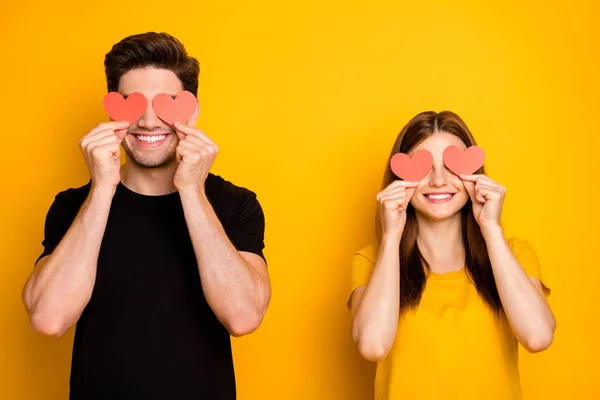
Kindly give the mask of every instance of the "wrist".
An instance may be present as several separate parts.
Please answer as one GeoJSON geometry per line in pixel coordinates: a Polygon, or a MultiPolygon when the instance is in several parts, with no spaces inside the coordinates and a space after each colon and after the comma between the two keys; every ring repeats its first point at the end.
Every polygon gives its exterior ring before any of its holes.
{"type": "Polygon", "coordinates": [[[502,227],[498,224],[493,224],[495,225],[486,226],[481,228],[481,231],[483,236],[486,241],[492,239],[498,238],[502,238],[503,236],[503,231],[502,227]]]}
{"type": "Polygon", "coordinates": [[[205,192],[204,188],[196,187],[189,187],[178,189],[178,190],[183,206],[187,203],[200,204],[204,206],[210,206],[210,202],[209,202],[205,192]]]}
{"type": "Polygon", "coordinates": [[[399,230],[388,231],[383,233],[382,238],[382,242],[385,242],[400,243],[402,237],[403,231],[403,229],[397,229],[399,230]]]}
{"type": "Polygon", "coordinates": [[[177,188],[177,190],[179,193],[181,197],[192,198],[206,198],[206,195],[203,187],[195,186],[196,185],[192,186],[189,186],[177,188]]]}
{"type": "Polygon", "coordinates": [[[92,184],[90,190],[90,195],[94,197],[103,198],[112,198],[114,195],[116,191],[116,186],[108,184],[99,184],[97,185],[92,182],[92,184]]]}

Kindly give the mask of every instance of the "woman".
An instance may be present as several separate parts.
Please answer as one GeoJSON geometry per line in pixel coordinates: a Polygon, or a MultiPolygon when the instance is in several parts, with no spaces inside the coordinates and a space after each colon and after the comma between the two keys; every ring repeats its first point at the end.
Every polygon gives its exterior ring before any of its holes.
{"type": "Polygon", "coordinates": [[[515,238],[505,239],[500,221],[505,189],[485,175],[483,166],[473,175],[457,176],[444,166],[443,151],[452,144],[464,150],[476,142],[464,122],[453,112],[440,113],[424,112],[416,116],[405,126],[394,145],[390,157],[399,152],[411,155],[420,150],[428,150],[433,157],[433,165],[427,176],[417,182],[397,180],[388,164],[382,190],[378,195],[378,243],[364,248],[353,255],[352,288],[348,304],[352,312],[352,336],[364,358],[378,362],[375,383],[375,399],[521,399],[517,351],[519,342],[530,352],[541,352],[551,344],[555,328],[555,320],[547,302],[550,290],[543,282],[536,254],[528,242],[515,238]]]}

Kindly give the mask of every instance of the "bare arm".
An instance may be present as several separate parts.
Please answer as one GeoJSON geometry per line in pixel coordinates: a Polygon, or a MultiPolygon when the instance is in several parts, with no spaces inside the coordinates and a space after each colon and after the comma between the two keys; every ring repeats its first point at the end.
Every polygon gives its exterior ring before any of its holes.
{"type": "Polygon", "coordinates": [[[536,278],[528,277],[511,250],[500,229],[485,232],[485,237],[495,279],[501,301],[508,320],[519,342],[530,352],[539,352],[549,347],[552,342],[556,324],[554,317],[544,294],[541,282],[536,278]]]}
{"type": "Polygon", "coordinates": [[[270,300],[270,286],[266,264],[260,256],[247,252],[238,252],[228,238],[203,191],[199,190],[180,191],[186,221],[195,252],[204,294],[214,313],[233,336],[245,335],[257,329],[262,321],[270,300]]]}
{"type": "Polygon", "coordinates": [[[23,300],[34,329],[46,335],[60,337],[77,321],[90,299],[95,282],[97,261],[100,247],[107,221],[113,194],[113,190],[93,189],[81,208],[73,223],[52,254],[41,259],[26,283],[23,292],[23,300]]]}
{"type": "Polygon", "coordinates": [[[202,287],[206,300],[217,317],[233,336],[245,335],[257,329],[262,321],[270,300],[270,285],[265,261],[259,256],[249,252],[238,252],[227,236],[205,193],[205,183],[211,167],[219,151],[218,146],[202,131],[192,126],[196,122],[193,117],[187,124],[175,122],[175,127],[180,141],[176,150],[178,165],[174,178],[174,184],[179,192],[188,229],[197,261],[202,287]]]}
{"type": "Polygon", "coordinates": [[[383,232],[376,263],[368,285],[357,288],[352,295],[352,338],[357,343],[359,351],[364,358],[373,361],[379,361],[385,358],[391,349],[395,340],[399,318],[400,298],[400,274],[399,247],[406,220],[406,208],[413,194],[417,182],[395,181],[378,194],[379,216],[383,232]]]}
{"type": "Polygon", "coordinates": [[[500,222],[501,212],[507,189],[482,174],[462,175],[463,182],[473,202],[473,213],[480,227],[485,240],[499,296],[508,320],[517,339],[525,349],[531,352],[539,352],[549,347],[553,339],[556,323],[545,297],[541,283],[538,279],[528,277],[526,273],[512,252],[503,234],[500,222]]]}
{"type": "Polygon", "coordinates": [[[365,358],[372,361],[379,361],[385,358],[392,347],[395,340],[398,325],[400,292],[399,282],[400,276],[398,251],[400,238],[392,236],[383,239],[379,248],[379,254],[369,283],[365,286],[357,288],[353,294],[352,301],[352,313],[353,317],[352,330],[352,338],[358,345],[361,355],[365,358]]]}
{"type": "Polygon", "coordinates": [[[120,144],[129,125],[127,121],[113,121],[99,124],[80,140],[80,146],[87,165],[92,177],[92,186],[89,194],[64,236],[55,240],[59,242],[52,254],[41,259],[26,283],[22,295],[33,328],[46,335],[60,337],[77,321],[90,299],[95,284],[97,261],[101,243],[104,233],[113,196],[120,179],[120,144]]]}

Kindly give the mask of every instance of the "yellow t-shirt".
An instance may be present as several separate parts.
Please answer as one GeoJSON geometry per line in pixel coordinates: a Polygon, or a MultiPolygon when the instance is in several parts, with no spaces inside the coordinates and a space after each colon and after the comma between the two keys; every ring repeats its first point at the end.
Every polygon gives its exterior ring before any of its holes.
{"type": "MultiPolygon", "coordinates": [[[[480,297],[464,269],[447,273],[430,273],[417,310],[404,312],[400,317],[395,342],[387,358],[377,364],[375,383],[375,400],[461,399],[493,399],[504,400],[521,399],[521,392],[518,365],[518,343],[505,316],[496,317],[480,297]]],[[[372,273],[378,252],[378,245],[370,245],[357,252],[353,257],[351,294],[356,288],[367,284],[372,273]]],[[[528,242],[513,238],[507,241],[515,256],[527,274],[542,281],[547,297],[551,292],[542,279],[538,258],[528,242]]]]}

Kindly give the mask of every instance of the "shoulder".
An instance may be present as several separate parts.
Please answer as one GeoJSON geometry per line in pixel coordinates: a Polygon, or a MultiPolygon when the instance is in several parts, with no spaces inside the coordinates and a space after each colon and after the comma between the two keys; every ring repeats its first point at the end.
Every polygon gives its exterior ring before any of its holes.
{"type": "Polygon", "coordinates": [[[354,257],[356,259],[361,259],[369,261],[372,263],[375,263],[377,258],[378,250],[378,245],[377,243],[373,243],[366,246],[356,251],[355,250],[354,257]]]}
{"type": "Polygon", "coordinates": [[[534,250],[532,246],[529,242],[529,241],[516,237],[510,237],[506,239],[509,246],[515,255],[522,253],[530,252],[534,252],[534,250]]]}
{"type": "Polygon", "coordinates": [[[235,184],[221,177],[221,176],[210,173],[209,174],[206,180],[206,187],[207,195],[225,200],[235,200],[241,198],[252,197],[256,197],[255,193],[249,189],[235,184]]]}
{"type": "Polygon", "coordinates": [[[224,223],[242,218],[248,218],[251,216],[262,216],[262,209],[258,200],[255,192],[245,187],[240,186],[217,175],[209,174],[206,180],[205,186],[207,196],[215,212],[224,223]]]}
{"type": "Polygon", "coordinates": [[[67,208],[71,208],[78,209],[84,202],[88,195],[91,188],[91,180],[83,186],[69,188],[59,192],[55,196],[53,205],[67,208]]]}
{"type": "Polygon", "coordinates": [[[538,257],[532,245],[526,240],[515,237],[512,237],[507,239],[508,244],[515,257],[524,270],[530,275],[538,277],[541,279],[541,269],[538,257]]]}

